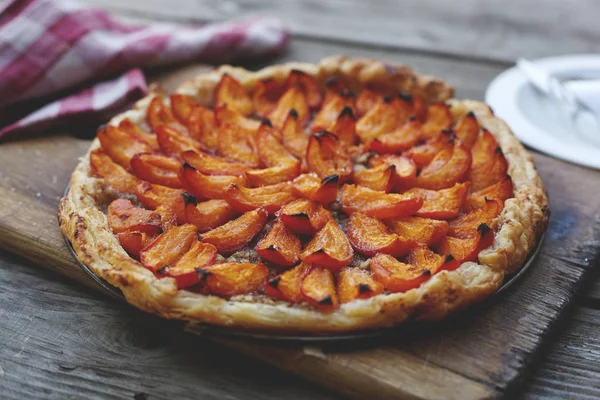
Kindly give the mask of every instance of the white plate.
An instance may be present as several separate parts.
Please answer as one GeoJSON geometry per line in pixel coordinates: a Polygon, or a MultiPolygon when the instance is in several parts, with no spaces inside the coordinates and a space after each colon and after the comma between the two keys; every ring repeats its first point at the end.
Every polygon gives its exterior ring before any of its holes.
{"type": "MultiPolygon", "coordinates": [[[[557,104],[540,93],[528,82],[524,74],[514,67],[497,76],[487,88],[485,99],[497,116],[505,120],[520,140],[527,146],[561,159],[592,168],[600,169],[600,131],[595,123],[581,118],[574,120],[557,104]]],[[[600,79],[600,55],[571,55],[534,60],[537,64],[560,79],[579,78],[600,79]]]]}

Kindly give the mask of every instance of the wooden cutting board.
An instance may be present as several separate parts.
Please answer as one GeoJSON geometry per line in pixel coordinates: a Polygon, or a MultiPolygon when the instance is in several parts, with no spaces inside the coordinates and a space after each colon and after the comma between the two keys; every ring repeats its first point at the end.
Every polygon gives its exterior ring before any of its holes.
{"type": "MultiPolygon", "coordinates": [[[[572,165],[538,154],[534,154],[538,169],[547,186],[551,203],[552,217],[544,247],[535,265],[509,290],[484,306],[432,329],[407,332],[399,337],[361,343],[314,345],[288,345],[218,339],[223,343],[245,353],[321,384],[352,398],[385,399],[477,399],[513,396],[547,338],[565,313],[588,273],[600,257],[600,173],[572,165]]],[[[90,142],[65,133],[0,144],[0,248],[7,249],[94,289],[99,288],[76,264],[65,246],[56,222],[56,207],[73,169],[90,142]]],[[[159,79],[164,88],[171,89],[183,79],[200,72],[198,67],[167,74],[159,79]]]]}

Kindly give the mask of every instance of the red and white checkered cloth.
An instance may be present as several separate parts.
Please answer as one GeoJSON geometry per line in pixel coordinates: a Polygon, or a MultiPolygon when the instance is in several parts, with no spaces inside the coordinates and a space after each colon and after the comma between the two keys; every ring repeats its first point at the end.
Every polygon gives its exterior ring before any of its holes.
{"type": "Polygon", "coordinates": [[[106,116],[144,94],[147,89],[143,74],[138,68],[151,67],[191,60],[210,63],[222,63],[273,55],[284,51],[288,34],[279,20],[266,17],[194,26],[180,26],[168,24],[155,24],[147,26],[130,26],[119,23],[102,11],[86,7],[67,0],[12,0],[0,10],[0,138],[25,131],[40,131],[65,123],[90,122],[90,117],[106,116]]]}

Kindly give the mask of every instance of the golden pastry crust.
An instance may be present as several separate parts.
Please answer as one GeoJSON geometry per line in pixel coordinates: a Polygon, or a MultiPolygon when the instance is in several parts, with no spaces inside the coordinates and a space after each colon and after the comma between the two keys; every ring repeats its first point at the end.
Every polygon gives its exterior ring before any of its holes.
{"type": "MultiPolygon", "coordinates": [[[[71,242],[79,260],[104,279],[121,290],[128,302],[141,309],[168,318],[227,326],[273,331],[329,333],[392,326],[412,318],[438,319],[488,296],[500,287],[506,274],[517,271],[546,229],[549,211],[543,184],[536,171],[531,157],[514,136],[506,124],[494,116],[489,107],[480,102],[452,100],[453,88],[436,78],[416,74],[407,67],[386,65],[378,61],[331,56],[317,65],[296,63],[269,67],[257,72],[225,66],[186,82],[176,91],[193,96],[202,104],[211,105],[214,87],[225,72],[232,75],[250,91],[260,79],[270,78],[284,80],[291,69],[298,69],[315,76],[320,83],[332,76],[342,76],[360,86],[376,82],[404,91],[421,95],[427,102],[449,101],[455,119],[472,110],[482,125],[494,135],[505,154],[514,185],[514,198],[508,200],[496,223],[498,227],[493,245],[479,254],[479,263],[467,262],[454,271],[442,271],[417,288],[404,293],[381,294],[365,300],[357,300],[343,304],[335,312],[327,313],[310,308],[270,299],[251,296],[238,296],[228,299],[178,289],[173,278],[158,279],[124,251],[109,227],[103,207],[119,195],[90,173],[89,153],[100,146],[97,138],[93,141],[88,154],[84,156],[72,175],[69,192],[60,202],[58,214],[61,231],[71,242]]],[[[155,93],[141,100],[130,110],[112,119],[109,124],[118,124],[124,117],[145,126],[146,110],[155,93]]]]}

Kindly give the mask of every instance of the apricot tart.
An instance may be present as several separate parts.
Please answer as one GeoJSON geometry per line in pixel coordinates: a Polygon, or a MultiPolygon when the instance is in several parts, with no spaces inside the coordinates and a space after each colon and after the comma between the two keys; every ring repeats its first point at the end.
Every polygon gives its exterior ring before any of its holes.
{"type": "Polygon", "coordinates": [[[80,261],[98,275],[121,290],[129,303],[167,318],[261,330],[295,332],[340,332],[396,325],[410,319],[438,319],[488,296],[501,286],[506,276],[517,271],[546,229],[549,210],[544,188],[531,157],[506,126],[484,103],[452,99],[453,88],[438,79],[414,73],[411,69],[370,60],[333,57],[314,65],[297,63],[270,67],[254,72],[226,65],[186,82],[170,96],[156,90],[102,128],[71,177],[69,193],[61,200],[58,212],[61,230],[70,241],[80,261]]]}

